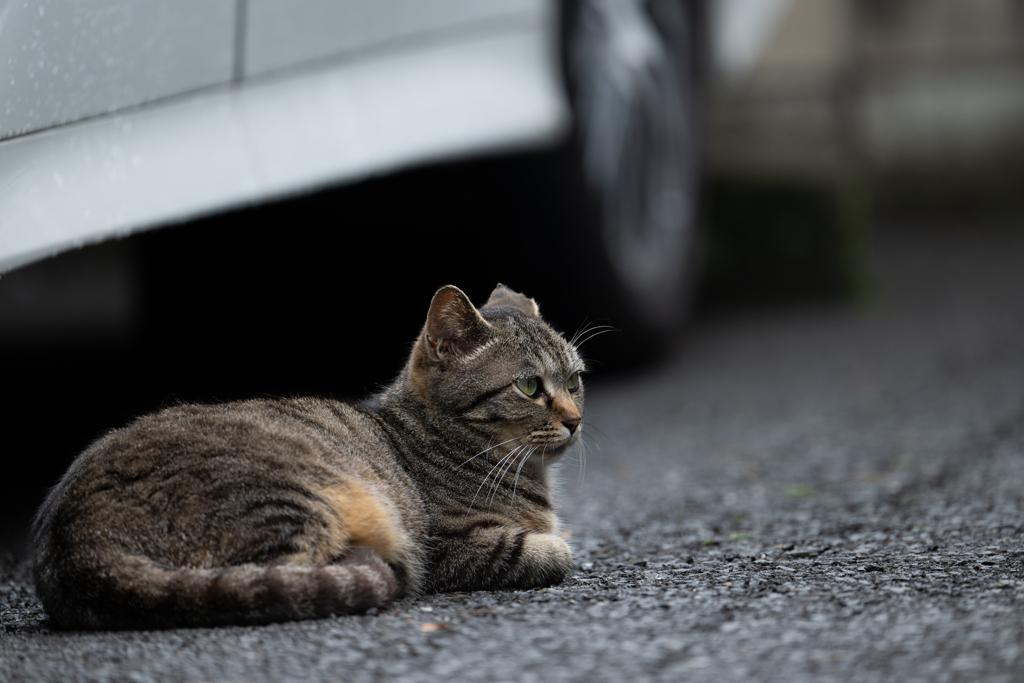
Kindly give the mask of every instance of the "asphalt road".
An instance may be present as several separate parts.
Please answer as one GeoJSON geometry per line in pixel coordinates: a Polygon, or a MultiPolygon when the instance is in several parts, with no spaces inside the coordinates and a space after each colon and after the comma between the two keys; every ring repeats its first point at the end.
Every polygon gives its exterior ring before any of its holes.
{"type": "Polygon", "coordinates": [[[668,364],[592,386],[585,416],[594,447],[583,475],[573,462],[563,467],[563,518],[578,559],[575,574],[559,587],[536,591],[442,595],[398,602],[380,614],[260,627],[112,633],[51,633],[28,585],[21,548],[0,550],[0,681],[285,681],[821,680],[1024,681],[1024,228],[1002,229],[880,229],[873,254],[880,292],[875,303],[863,309],[809,308],[724,314],[700,321],[668,364]]]}

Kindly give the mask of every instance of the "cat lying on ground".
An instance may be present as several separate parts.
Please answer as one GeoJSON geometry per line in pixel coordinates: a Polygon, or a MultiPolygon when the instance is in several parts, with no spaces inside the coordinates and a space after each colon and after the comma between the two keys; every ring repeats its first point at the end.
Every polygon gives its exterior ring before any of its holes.
{"type": "Polygon", "coordinates": [[[77,458],[44,503],[33,526],[36,591],[55,626],[74,629],[145,628],[267,622],[361,612],[399,597],[426,592],[540,587],[560,582],[571,569],[571,550],[557,532],[549,467],[581,438],[584,365],[575,347],[546,325],[533,300],[500,284],[478,311],[458,287],[444,286],[433,297],[425,324],[404,370],[371,407],[321,398],[259,399],[218,405],[178,405],[141,418],[101,438],[77,458]]]}

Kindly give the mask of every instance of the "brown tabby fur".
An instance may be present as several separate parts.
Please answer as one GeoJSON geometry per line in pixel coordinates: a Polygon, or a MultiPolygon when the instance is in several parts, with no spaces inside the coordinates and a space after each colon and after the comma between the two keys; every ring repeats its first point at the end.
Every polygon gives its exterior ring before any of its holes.
{"type": "Polygon", "coordinates": [[[217,405],[181,405],[142,417],[100,439],[78,457],[39,511],[33,529],[37,593],[56,626],[67,628],[118,628],[255,623],[359,612],[401,596],[425,592],[539,587],[560,582],[571,568],[571,553],[557,531],[549,469],[580,437],[583,387],[568,391],[568,377],[585,368],[575,348],[543,322],[533,300],[500,285],[479,312],[460,289],[447,285],[434,295],[425,324],[403,372],[370,406],[319,398],[262,399],[217,405]],[[540,377],[541,389],[531,398],[516,386],[517,378],[540,377]]]}

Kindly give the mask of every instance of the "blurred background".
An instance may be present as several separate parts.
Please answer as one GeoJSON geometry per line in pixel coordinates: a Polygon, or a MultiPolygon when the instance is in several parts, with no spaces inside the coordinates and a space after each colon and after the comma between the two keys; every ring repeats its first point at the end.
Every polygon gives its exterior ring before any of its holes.
{"type": "Polygon", "coordinates": [[[2,517],[19,530],[74,456],[93,439],[138,414],[174,403],[310,393],[360,398],[386,384],[401,369],[436,287],[452,283],[481,303],[498,281],[537,298],[547,319],[569,335],[587,324],[618,328],[586,344],[595,382],[683,350],[688,328],[722,312],[812,305],[871,307],[878,296],[867,259],[873,235],[899,226],[1012,226],[1020,215],[1024,160],[1024,5],[1014,0],[577,0],[276,2],[269,0],[23,3],[0,0],[0,269],[0,340],[5,477],[2,517]]]}

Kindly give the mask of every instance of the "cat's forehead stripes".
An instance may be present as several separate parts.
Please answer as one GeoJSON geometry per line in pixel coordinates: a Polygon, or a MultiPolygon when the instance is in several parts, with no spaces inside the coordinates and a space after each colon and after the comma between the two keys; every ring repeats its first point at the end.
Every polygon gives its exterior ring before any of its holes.
{"type": "Polygon", "coordinates": [[[540,343],[536,344],[533,349],[546,372],[550,374],[562,374],[566,377],[574,372],[583,370],[583,364],[575,348],[562,337],[549,328],[547,328],[535,337],[540,343]]]}
{"type": "Polygon", "coordinates": [[[583,364],[575,348],[561,336],[536,317],[529,316],[514,308],[502,306],[490,306],[481,310],[481,314],[492,324],[500,339],[506,353],[513,353],[520,356],[520,362],[525,362],[532,374],[545,375],[553,378],[561,376],[567,377],[573,372],[583,370],[583,364]]]}
{"type": "Polygon", "coordinates": [[[565,355],[564,350],[560,349],[556,350],[545,346],[540,346],[535,350],[541,365],[540,374],[550,378],[556,378],[560,375],[566,375],[571,374],[565,355]]]}

